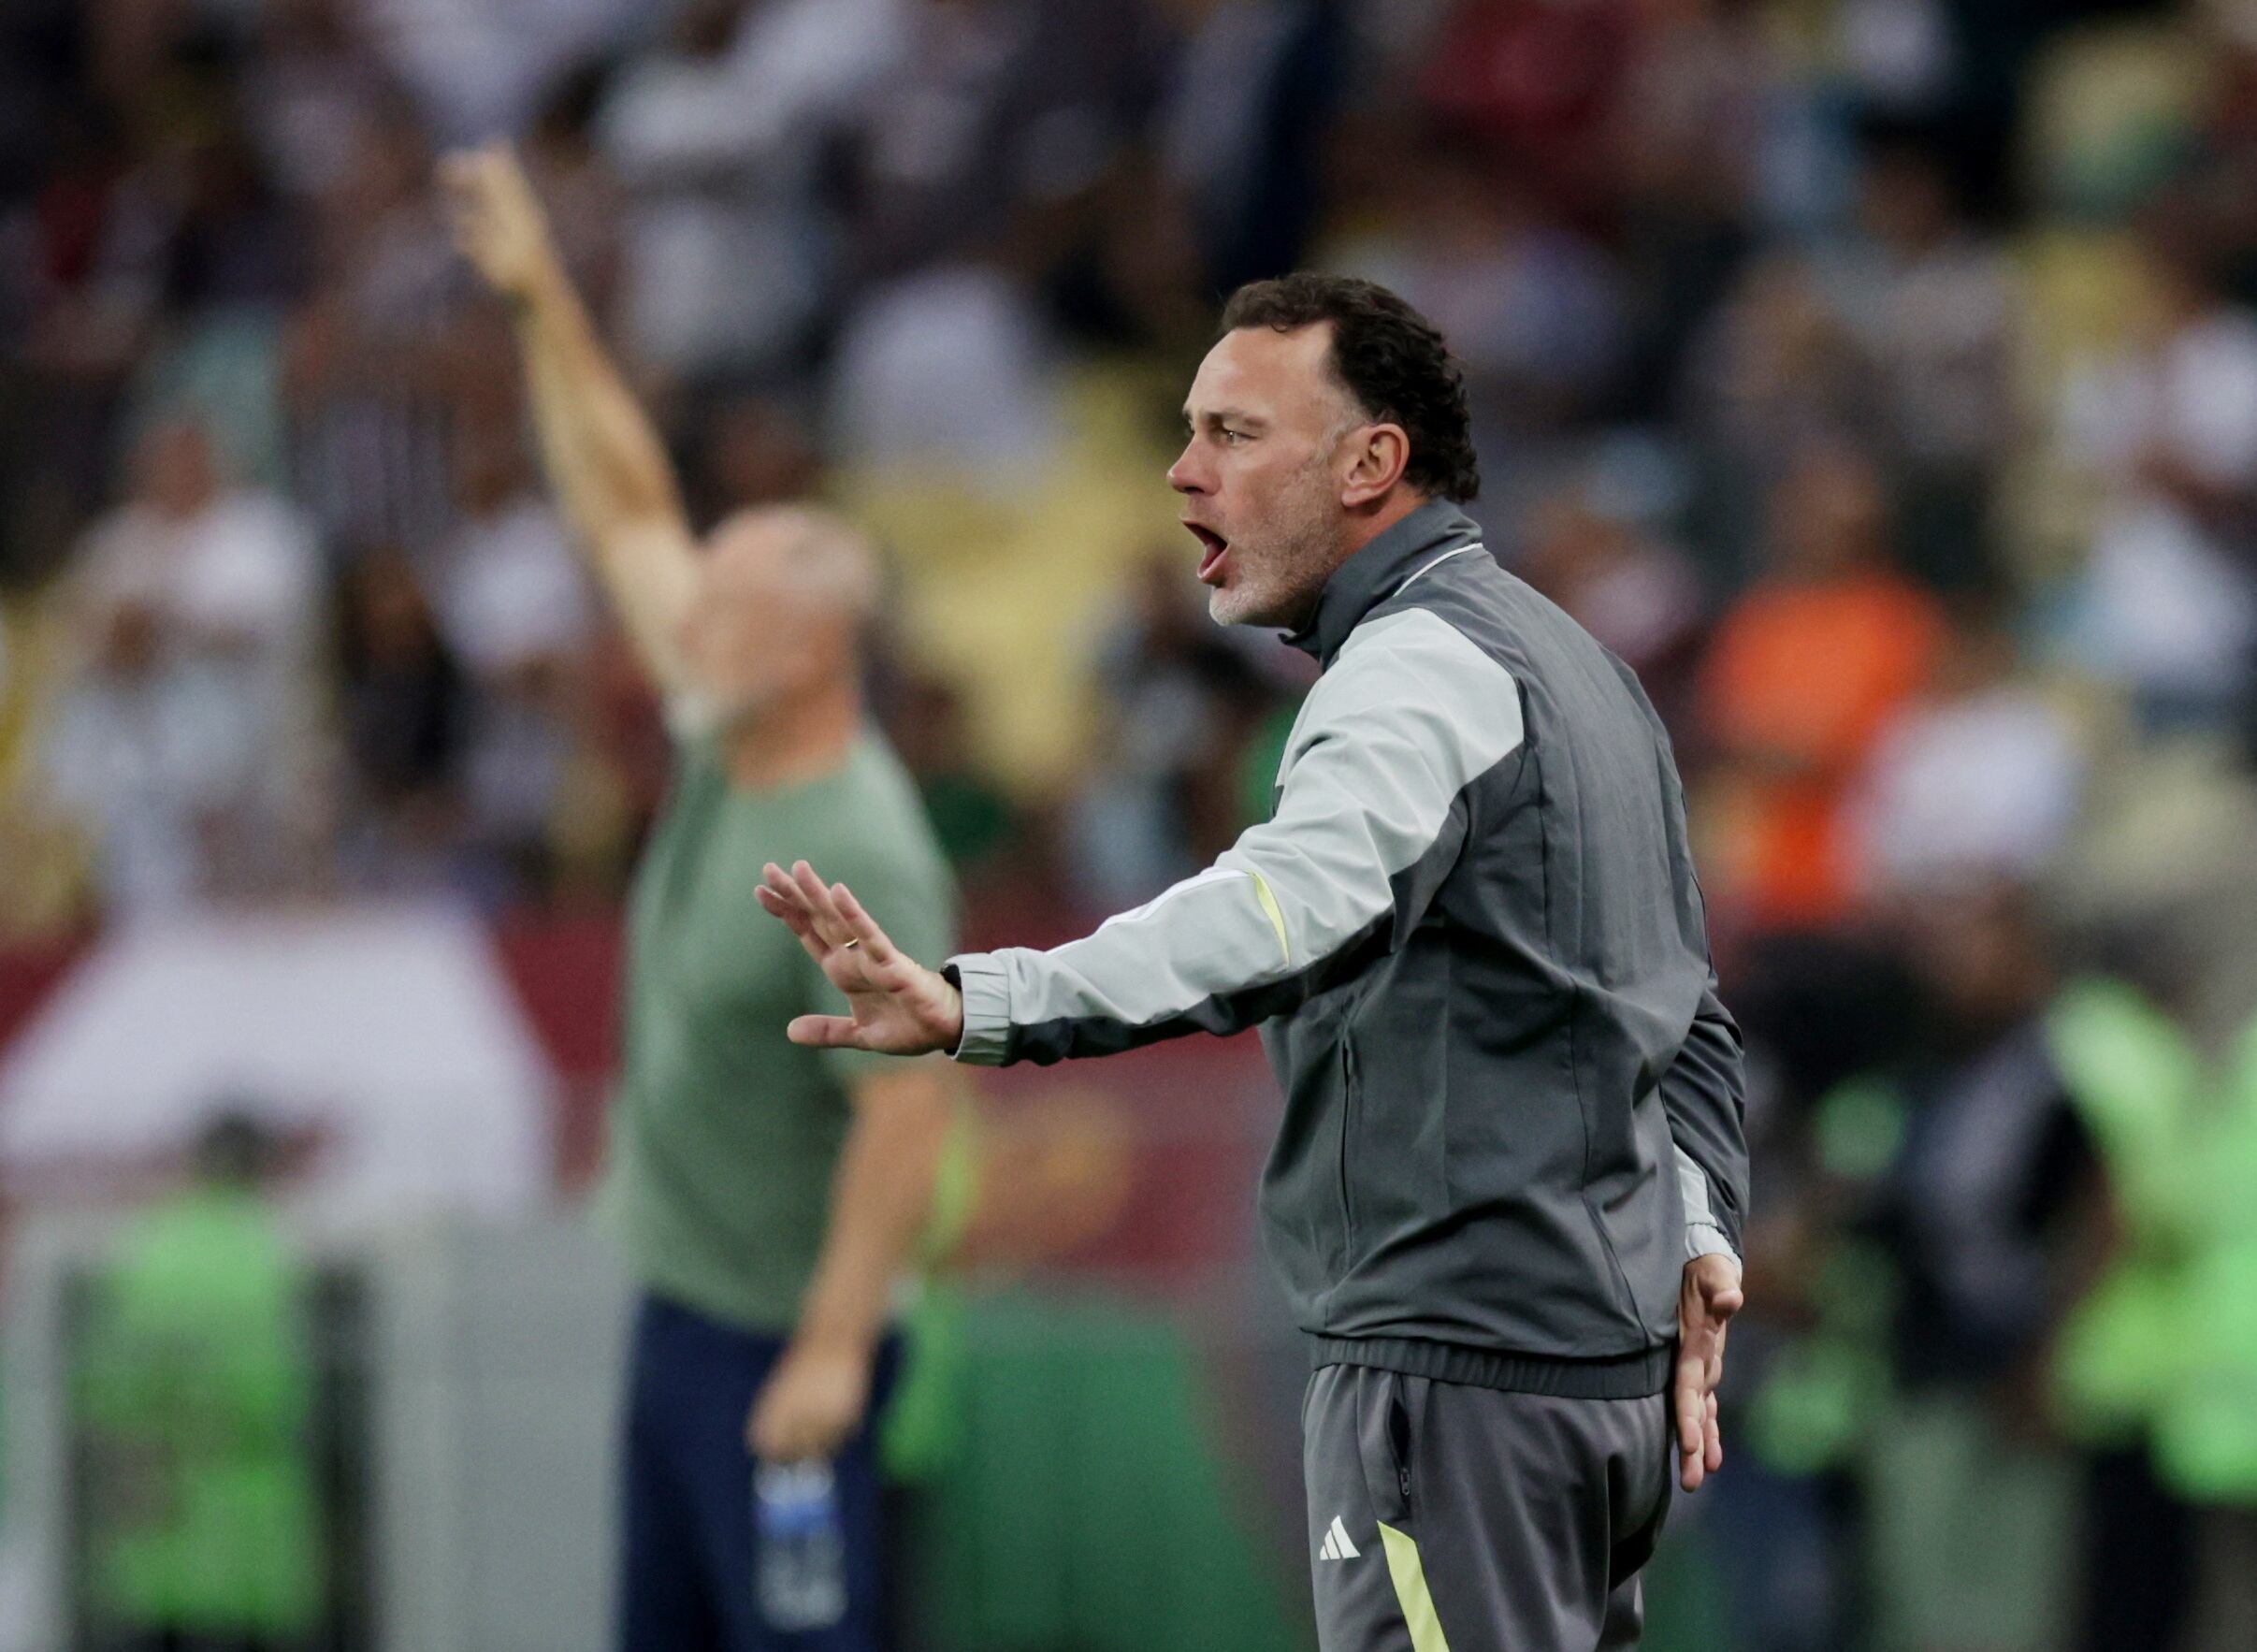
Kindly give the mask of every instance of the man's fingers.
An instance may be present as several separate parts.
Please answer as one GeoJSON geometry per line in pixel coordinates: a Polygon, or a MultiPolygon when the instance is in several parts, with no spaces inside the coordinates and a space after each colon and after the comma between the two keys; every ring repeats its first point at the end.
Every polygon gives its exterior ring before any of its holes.
{"type": "Polygon", "coordinates": [[[852,1017],[807,1015],[795,1018],[788,1024],[787,1033],[790,1041],[804,1046],[822,1048],[834,1047],[867,1049],[852,1017]]]}
{"type": "Polygon", "coordinates": [[[1702,1452],[1704,1438],[1703,1428],[1696,1408],[1681,1404],[1678,1409],[1677,1446],[1680,1456],[1690,1458],[1702,1452]]]}
{"type": "Polygon", "coordinates": [[[827,957],[831,949],[815,932],[812,921],[801,907],[779,897],[764,887],[755,887],[755,896],[764,909],[783,922],[790,929],[806,953],[819,964],[827,957]]]}
{"type": "Polygon", "coordinates": [[[832,946],[842,945],[852,936],[851,930],[828,887],[805,860],[796,862],[792,869],[793,880],[805,905],[814,917],[817,933],[832,946]]]}
{"type": "Polygon", "coordinates": [[[760,892],[774,899],[776,905],[769,909],[777,911],[779,916],[789,913],[795,919],[793,928],[810,946],[819,959],[831,943],[823,935],[818,913],[794,876],[771,862],[763,868],[763,882],[760,892]]]}
{"type": "Polygon", "coordinates": [[[1716,1390],[1721,1381],[1728,1321],[1740,1306],[1743,1295],[1736,1288],[1720,1291],[1698,1304],[1687,1303],[1673,1384],[1673,1396],[1681,1485],[1688,1493],[1697,1490],[1708,1475],[1721,1469],[1723,1453],[1716,1390]]]}
{"type": "Polygon", "coordinates": [[[875,963],[882,965],[893,964],[898,955],[888,936],[842,882],[832,887],[832,892],[839,908],[868,958],[875,963]]]}
{"type": "Polygon", "coordinates": [[[798,906],[782,898],[763,884],[755,888],[755,897],[764,910],[782,920],[797,934],[803,933],[808,926],[805,915],[798,906]]]}
{"type": "Polygon", "coordinates": [[[794,887],[786,879],[780,890],[767,881],[756,887],[754,895],[765,910],[780,919],[803,939],[810,936],[814,928],[812,917],[794,887]]]}
{"type": "Polygon", "coordinates": [[[1701,1423],[1704,1395],[1698,1360],[1681,1355],[1672,1387],[1673,1405],[1680,1451],[1689,1454],[1699,1451],[1701,1443],[1701,1423]]]}

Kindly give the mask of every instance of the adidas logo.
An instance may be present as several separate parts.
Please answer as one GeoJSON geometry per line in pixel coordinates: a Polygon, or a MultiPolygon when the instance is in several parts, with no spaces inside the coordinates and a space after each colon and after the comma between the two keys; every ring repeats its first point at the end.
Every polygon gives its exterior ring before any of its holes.
{"type": "Polygon", "coordinates": [[[1320,1558],[1328,1560],[1337,1560],[1358,1558],[1360,1551],[1351,1540],[1339,1516],[1336,1515],[1327,1529],[1320,1550],[1320,1558]]]}

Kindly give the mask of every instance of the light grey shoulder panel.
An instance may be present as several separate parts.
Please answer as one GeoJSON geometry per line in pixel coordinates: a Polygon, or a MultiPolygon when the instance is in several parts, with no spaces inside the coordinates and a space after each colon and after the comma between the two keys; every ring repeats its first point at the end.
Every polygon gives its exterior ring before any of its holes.
{"type": "Polygon", "coordinates": [[[1519,748],[1524,733],[1518,690],[1510,672],[1435,613],[1410,608],[1361,626],[1310,692],[1286,745],[1276,817],[1247,831],[1212,866],[1137,909],[1110,919],[1089,937],[1046,952],[1017,949],[954,959],[965,997],[965,1036],[956,1054],[975,1064],[1093,1054],[1190,1030],[1232,1031],[1291,1005],[1293,984],[1393,915],[1398,875],[1436,852],[1447,832],[1464,829],[1457,795],[1519,748]]]}

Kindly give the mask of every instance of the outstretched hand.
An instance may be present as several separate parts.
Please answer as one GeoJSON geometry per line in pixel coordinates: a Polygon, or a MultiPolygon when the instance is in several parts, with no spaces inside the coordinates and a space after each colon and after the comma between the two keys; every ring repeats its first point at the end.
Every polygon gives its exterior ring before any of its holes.
{"type": "Polygon", "coordinates": [[[806,861],[799,861],[789,874],[772,862],[763,868],[763,884],[754,891],[764,909],[789,927],[832,984],[847,997],[850,1014],[844,1016],[811,1015],[795,1018],[786,1029],[792,1042],[815,1047],[843,1047],[906,1056],[955,1050],[962,1035],[962,995],[944,977],[900,952],[844,884],[826,885],[806,861]]]}
{"type": "Polygon", "coordinates": [[[1716,1393],[1722,1375],[1726,1335],[1729,1320],[1744,1303],[1740,1262],[1728,1254],[1707,1254],[1687,1262],[1682,1276],[1680,1302],[1680,1342],[1672,1392],[1681,1485],[1688,1493],[1698,1489],[1707,1475],[1722,1467],[1723,1454],[1716,1393]]]}

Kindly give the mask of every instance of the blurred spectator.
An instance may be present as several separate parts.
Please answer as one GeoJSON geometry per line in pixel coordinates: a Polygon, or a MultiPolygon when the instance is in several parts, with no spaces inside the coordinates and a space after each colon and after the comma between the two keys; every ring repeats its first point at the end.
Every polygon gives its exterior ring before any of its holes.
{"type": "Polygon", "coordinates": [[[813,187],[826,136],[835,135],[859,93],[904,51],[907,9],[899,0],[792,0],[752,6],[741,0],[697,0],[676,11],[666,45],[631,64],[618,78],[597,116],[597,139],[614,173],[631,194],[625,229],[625,320],[628,336],[643,357],[677,377],[695,378],[776,366],[805,341],[835,270],[835,253],[813,187]]]}
{"type": "Polygon", "coordinates": [[[1896,1072],[1854,1082],[1829,1100],[1819,1129],[1844,1137],[1839,1157],[1853,1159],[1855,1137],[1892,1138],[1895,1148],[1866,1192],[1869,1229],[1891,1257],[1893,1317],[1888,1355],[1896,1398],[1871,1432],[1872,1536],[1881,1645],[1935,1649],[2041,1649],[2063,1645],[2075,1615],[2075,1488],[2069,1462],[2046,1425],[2046,1360],[2063,1312],[2089,1282],[2086,1257],[2097,1222],[2097,1167],[2090,1130],[2062,1077],[2048,1024],[2056,1004],[2055,948],[2020,887],[1974,880],[1932,891],[1905,913],[1903,932],[1929,1008],[1915,1054],[1896,1072]]]}
{"type": "Polygon", "coordinates": [[[997,491],[1023,486],[1054,464],[1063,439],[1057,341],[1041,318],[1032,289],[995,265],[960,265],[936,268],[873,290],[850,318],[838,343],[826,424],[831,447],[842,467],[948,473],[997,491]],[[963,416],[968,406],[981,410],[977,419],[963,416]]]}
{"type": "Polygon", "coordinates": [[[2257,16],[2236,0],[2211,0],[2201,7],[2206,33],[2217,50],[2196,181],[2206,208],[2216,215],[2224,268],[2236,296],[2246,303],[2257,298],[2257,16]]]}
{"type": "Polygon", "coordinates": [[[1601,137],[1628,68],[1633,9],[1627,0],[1588,0],[1565,6],[1551,0],[1459,0],[1438,38],[1421,90],[1439,119],[1487,147],[1495,177],[1523,179],[1559,207],[1586,209],[1603,194],[1607,148],[1601,137]]]}
{"type": "Polygon", "coordinates": [[[520,157],[549,210],[553,231],[564,264],[599,315],[612,312],[620,285],[621,243],[629,197],[605,158],[594,130],[610,77],[600,61],[570,73],[539,108],[518,141],[520,157]]]}
{"type": "Polygon", "coordinates": [[[886,280],[925,266],[993,258],[1008,259],[1029,218],[1052,210],[1089,191],[1113,166],[1131,122],[1150,100],[1157,44],[1148,10],[1100,0],[944,0],[907,7],[905,47],[865,89],[853,114],[842,159],[851,270],[858,278],[886,280]]]}
{"type": "Polygon", "coordinates": [[[1078,898],[1092,907],[1116,911],[1144,901],[1208,864],[1246,825],[1239,765],[1268,702],[1267,691],[1241,652],[1225,642],[1208,619],[1178,554],[1162,553],[1148,559],[1133,590],[1131,614],[1101,644],[1107,729],[1104,756],[1074,811],[1072,833],[1078,898]]]}
{"type": "Polygon", "coordinates": [[[252,788],[260,753],[231,698],[207,669],[177,649],[158,611],[141,600],[128,600],[109,605],[90,640],[91,657],[60,700],[47,726],[41,762],[47,808],[86,840],[92,855],[94,891],[101,910],[120,920],[164,910],[215,892],[229,808],[252,788]]]}
{"type": "Polygon", "coordinates": [[[1610,121],[1612,180],[1637,315],[1637,369],[1628,388],[1641,414],[1660,413],[1698,323],[1717,301],[1746,250],[1750,231],[1775,192],[1785,90],[1775,45],[1767,34],[1762,8],[1741,0],[1639,0],[1631,53],[1610,121]]]}
{"type": "Polygon", "coordinates": [[[1846,0],[1832,9],[1833,44],[1840,54],[1846,76],[1863,103],[1899,116],[1933,115],[1941,111],[1959,77],[1960,47],[1951,0],[1846,0]]]}
{"type": "MultiPolygon", "coordinates": [[[[1772,1120],[1766,1133],[1772,1193],[1750,1258],[1765,1287],[1765,1311],[1749,1328],[1755,1386],[1742,1391],[1748,1470],[1725,1504],[1740,1645],[1754,1647],[2038,1648],[2062,1645],[2074,1619],[2075,1475],[2046,1430],[2045,1382],[2054,1326],[2083,1284],[2096,1210],[2090,1137],[2053,1053],[2054,946],[2025,887],[1977,878],[1931,890],[1901,906],[1883,939],[1908,974],[1906,993],[1881,988],[1886,970],[1845,971],[1839,956],[1814,952],[1795,1013],[1872,1021],[1828,1074],[1804,1061],[1802,1083],[1816,1103],[1800,1121],[1772,1120]]],[[[1768,1027],[1781,1013],[1776,997],[1752,993],[1749,1016],[1768,1027]]]]}
{"type": "Polygon", "coordinates": [[[1010,801],[992,781],[981,774],[972,758],[961,699],[953,688],[936,676],[910,671],[888,697],[885,725],[895,747],[917,784],[938,841],[961,878],[992,868],[1001,855],[1014,848],[1015,825],[1010,801]]]}
{"type": "Polygon", "coordinates": [[[1629,487],[1611,485],[1601,465],[1590,479],[1543,500],[1529,515],[1518,571],[1637,672],[1648,698],[1672,730],[1685,727],[1692,670],[1704,618],[1699,577],[1682,550],[1652,530],[1629,487]]]}
{"type": "Polygon", "coordinates": [[[296,296],[303,282],[301,230],[273,189],[248,136],[236,125],[231,111],[226,124],[170,160],[175,176],[166,180],[166,247],[164,298],[170,305],[193,311],[210,308],[274,307],[296,296]]]}
{"type": "Polygon", "coordinates": [[[522,126],[537,109],[546,89],[581,53],[629,34],[644,9],[629,0],[526,0],[499,7],[484,0],[356,0],[367,20],[368,41],[393,67],[434,133],[446,145],[474,143],[522,126]]]}
{"type": "Polygon", "coordinates": [[[1398,291],[1442,330],[1465,368],[1478,442],[1511,465],[1531,438],[1548,435],[1603,406],[1624,353],[1626,320],[1619,273],[1605,252],[1546,208],[1516,180],[1488,178],[1468,161],[1445,152],[1418,154],[1409,177],[1394,181],[1391,210],[1374,245],[1343,260],[1350,268],[1398,291]]]}
{"type": "Polygon", "coordinates": [[[436,594],[441,628],[449,647],[473,674],[493,679],[536,659],[568,659],[586,647],[595,622],[584,574],[513,430],[482,432],[465,441],[457,466],[460,525],[436,548],[426,579],[436,594]]]}
{"type": "Polygon", "coordinates": [[[2058,705],[2018,672],[2015,642],[1997,614],[1978,606],[1961,611],[1944,635],[1928,691],[1909,703],[1880,736],[1854,792],[1845,826],[1852,860],[1869,893],[1916,894],[1973,878],[2032,882],[2051,869],[2076,819],[2084,765],[2076,732],[2058,705]]]}
{"type": "Polygon", "coordinates": [[[2062,1331],[2053,1377],[2057,1412],[2086,1459],[2084,1646],[2244,1645],[2257,1630],[2257,1603],[2248,1590],[2257,1463],[2247,1397],[2257,1379],[2257,1343],[2249,1311],[2257,1266],[2257,1213],[2247,1195],[2251,1165],[2257,1165],[2257,1021],[2245,979],[2231,1023],[2210,1024],[2202,1001],[2214,997],[2215,968],[2188,914],[2153,908],[2122,915],[2108,947],[2115,971],[2077,983],[2054,1015],[2054,1044],[2071,1093],[2100,1152],[2109,1205],[2095,1276],[2062,1331]],[[2112,1575],[2104,1585],[2091,1571],[2104,1554],[2112,1575]]]}
{"type": "Polygon", "coordinates": [[[2068,447],[2105,478],[2108,498],[2093,543],[2073,643],[2081,662],[2134,688],[2148,717],[2167,722],[2216,717],[2245,688],[2257,639],[2257,593],[2247,554],[2257,505],[2257,317],[2232,301],[2220,283],[2206,227],[2175,197],[2155,209],[2148,236],[2154,311],[2133,349],[2074,374],[2065,386],[2060,413],[2068,447]]]}
{"type": "Polygon", "coordinates": [[[463,670],[441,634],[411,563],[396,553],[376,553],[348,571],[340,594],[339,655],[342,685],[340,715],[354,809],[343,851],[354,881],[412,885],[436,881],[446,876],[450,833],[460,816],[459,780],[470,710],[463,670]]]}
{"type": "Polygon", "coordinates": [[[144,434],[133,461],[131,492],[126,501],[91,529],[77,555],[71,581],[79,606],[96,615],[122,601],[148,604],[181,652],[239,669],[257,740],[271,740],[282,727],[294,675],[310,662],[319,571],[311,530],[294,507],[265,490],[230,485],[209,430],[192,415],[165,419],[144,434]]]}
{"type": "Polygon", "coordinates": [[[210,1646],[271,1652],[305,1645],[324,1614],[326,1544],[311,1428],[317,1380],[310,1324],[307,1268],[279,1232],[267,1185],[276,1166],[270,1134],[245,1115],[230,1113],[211,1123],[196,1145],[194,1182],[136,1218],[95,1284],[73,1373],[91,1460],[86,1513],[100,1644],[136,1652],[210,1646]]]}
{"type": "Polygon", "coordinates": [[[1710,834],[1710,896],[1722,911],[1761,930],[1806,928],[1841,920],[1850,910],[1857,874],[1839,814],[1846,790],[1888,720],[1928,677],[1940,627],[1935,603],[1890,568],[1885,502],[1872,465],[1848,446],[1807,444],[1771,498],[1770,571],[1726,613],[1704,666],[1700,688],[1703,731],[1714,757],[1701,802],[1710,834]]]}
{"type": "Polygon", "coordinates": [[[1297,265],[1322,210],[1319,172],[1326,130],[1353,78],[1346,6],[1328,0],[1257,4],[1257,0],[1174,0],[1184,36],[1156,116],[1166,176],[1186,203],[1203,265],[1203,288],[1219,294],[1297,265]]]}
{"type": "Polygon", "coordinates": [[[8,225],[15,334],[0,363],[24,405],[19,420],[25,451],[10,491],[16,495],[14,529],[22,541],[0,553],[0,567],[15,577],[48,572],[75,528],[109,484],[123,382],[149,336],[163,290],[157,263],[162,248],[148,195],[148,177],[111,120],[90,106],[65,104],[57,112],[50,140],[52,160],[8,225]]]}
{"type": "Polygon", "coordinates": [[[489,407],[513,394],[509,379],[490,372],[463,329],[467,285],[430,196],[428,146],[410,109],[394,100],[361,128],[351,164],[318,203],[320,275],[315,289],[294,319],[284,361],[283,392],[293,419],[296,483],[315,517],[347,555],[386,544],[427,543],[451,526],[454,494],[450,465],[460,404],[489,407]]]}
{"type": "Polygon", "coordinates": [[[1752,572],[1749,547],[1761,545],[1765,529],[1760,505],[1810,439],[1821,431],[1860,435],[1877,423],[1854,350],[1826,303],[1821,283],[1806,257],[1785,252],[1766,252],[1751,260],[1724,299],[1700,326],[1686,357],[1677,423],[1693,444],[1701,472],[1701,519],[1696,523],[1704,558],[1727,576],[1752,572]]]}
{"type": "Polygon", "coordinates": [[[2014,295],[2004,256],[1967,225],[1942,160],[1915,136],[1882,133],[1870,139],[1858,187],[1858,231],[1821,260],[1818,274],[1838,324],[1874,381],[1872,398],[1901,496],[1899,540],[1907,565],[1931,585],[1961,587],[1981,585],[1989,572],[1986,537],[1989,472],[2014,440],[2010,379],[2014,295]]]}
{"type": "Polygon", "coordinates": [[[808,416],[782,400],[747,395],[721,399],[701,418],[702,436],[687,483],[695,519],[715,523],[734,510],[803,499],[815,492],[820,477],[822,459],[808,416]]]}
{"type": "Polygon", "coordinates": [[[253,46],[244,69],[244,106],[267,171],[287,194],[316,201],[341,186],[356,165],[368,127],[378,121],[393,89],[383,71],[351,25],[352,0],[272,0],[257,8],[253,46]]]}
{"type": "Polygon", "coordinates": [[[152,427],[137,455],[130,500],[89,532],[73,572],[70,594],[80,665],[54,723],[46,759],[54,804],[94,840],[97,883],[108,905],[146,909],[226,890],[274,886],[285,873],[310,753],[299,703],[310,666],[317,572],[310,531],[288,505],[255,490],[226,487],[209,437],[198,424],[183,420],[152,427]]]}
{"type": "Polygon", "coordinates": [[[494,899],[524,899],[545,887],[548,832],[578,752],[581,669],[594,627],[586,579],[556,517],[540,493],[514,430],[472,440],[459,467],[463,522],[439,554],[430,577],[445,646],[464,671],[468,703],[462,766],[467,847],[489,860],[494,899]]]}

